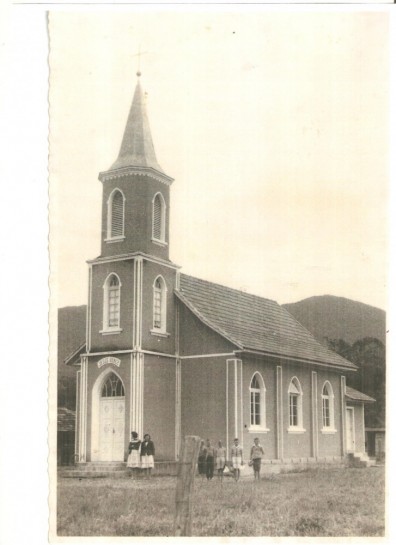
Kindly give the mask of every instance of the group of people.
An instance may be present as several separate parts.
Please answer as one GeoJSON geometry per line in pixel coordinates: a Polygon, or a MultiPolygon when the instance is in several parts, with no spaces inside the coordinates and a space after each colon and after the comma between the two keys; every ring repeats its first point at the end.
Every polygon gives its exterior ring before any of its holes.
{"type": "Polygon", "coordinates": [[[129,444],[128,451],[127,467],[131,469],[131,476],[136,476],[141,469],[145,472],[147,477],[151,478],[151,472],[154,467],[154,461],[155,449],[154,444],[149,434],[145,434],[142,442],[138,437],[138,433],[132,430],[131,435],[131,440],[129,444]]]}
{"type": "MultiPolygon", "coordinates": [[[[202,440],[198,457],[198,471],[203,479],[206,475],[207,480],[213,479],[215,467],[219,478],[222,481],[226,465],[226,450],[220,440],[216,449],[209,438],[206,442],[202,440]]],[[[243,454],[243,450],[239,443],[239,439],[235,437],[231,450],[231,469],[235,480],[239,481],[241,467],[244,466],[243,454]]],[[[261,460],[264,455],[264,450],[260,444],[258,438],[254,438],[254,443],[250,450],[250,458],[248,465],[253,467],[255,481],[260,479],[261,460]]]]}

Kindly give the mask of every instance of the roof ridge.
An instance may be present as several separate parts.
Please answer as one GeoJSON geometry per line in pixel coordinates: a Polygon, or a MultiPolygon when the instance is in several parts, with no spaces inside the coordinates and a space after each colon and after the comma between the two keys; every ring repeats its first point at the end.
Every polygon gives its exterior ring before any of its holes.
{"type": "Polygon", "coordinates": [[[276,300],[268,298],[249,292],[244,291],[240,289],[231,287],[220,283],[214,282],[183,273],[180,273],[180,275],[186,278],[190,278],[194,280],[197,280],[203,283],[219,287],[228,290],[255,298],[261,300],[268,301],[273,303],[277,306],[281,308],[281,306],[276,300]]]}

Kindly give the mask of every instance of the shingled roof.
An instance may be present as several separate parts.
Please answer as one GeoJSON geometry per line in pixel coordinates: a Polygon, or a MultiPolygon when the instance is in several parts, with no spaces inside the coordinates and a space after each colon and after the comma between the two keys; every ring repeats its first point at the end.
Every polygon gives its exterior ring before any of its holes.
{"type": "Polygon", "coordinates": [[[210,327],[226,338],[242,350],[250,350],[297,360],[304,360],[309,362],[323,364],[355,370],[357,366],[320,344],[297,320],[275,301],[267,299],[183,274],[180,274],[180,289],[175,291],[178,298],[197,316],[210,327]]]}
{"type": "Polygon", "coordinates": [[[346,397],[351,400],[354,401],[358,401],[367,402],[371,403],[376,401],[375,399],[355,389],[348,386],[346,386],[346,397]]]}

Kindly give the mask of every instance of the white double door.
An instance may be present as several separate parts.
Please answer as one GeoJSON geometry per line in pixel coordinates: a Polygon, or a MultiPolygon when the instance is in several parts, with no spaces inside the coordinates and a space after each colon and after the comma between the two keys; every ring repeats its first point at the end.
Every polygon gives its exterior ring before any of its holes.
{"type": "Polygon", "coordinates": [[[108,397],[100,399],[100,461],[124,461],[125,424],[125,397],[108,397]]]}

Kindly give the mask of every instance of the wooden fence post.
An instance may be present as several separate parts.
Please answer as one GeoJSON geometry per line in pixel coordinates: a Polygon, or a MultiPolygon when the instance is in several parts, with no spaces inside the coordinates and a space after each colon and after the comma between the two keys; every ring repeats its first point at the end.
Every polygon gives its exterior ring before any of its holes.
{"type": "Polygon", "coordinates": [[[178,465],[178,469],[176,491],[176,506],[174,524],[174,536],[191,536],[191,527],[192,505],[196,467],[201,439],[196,436],[185,436],[181,449],[181,454],[178,465]]]}

